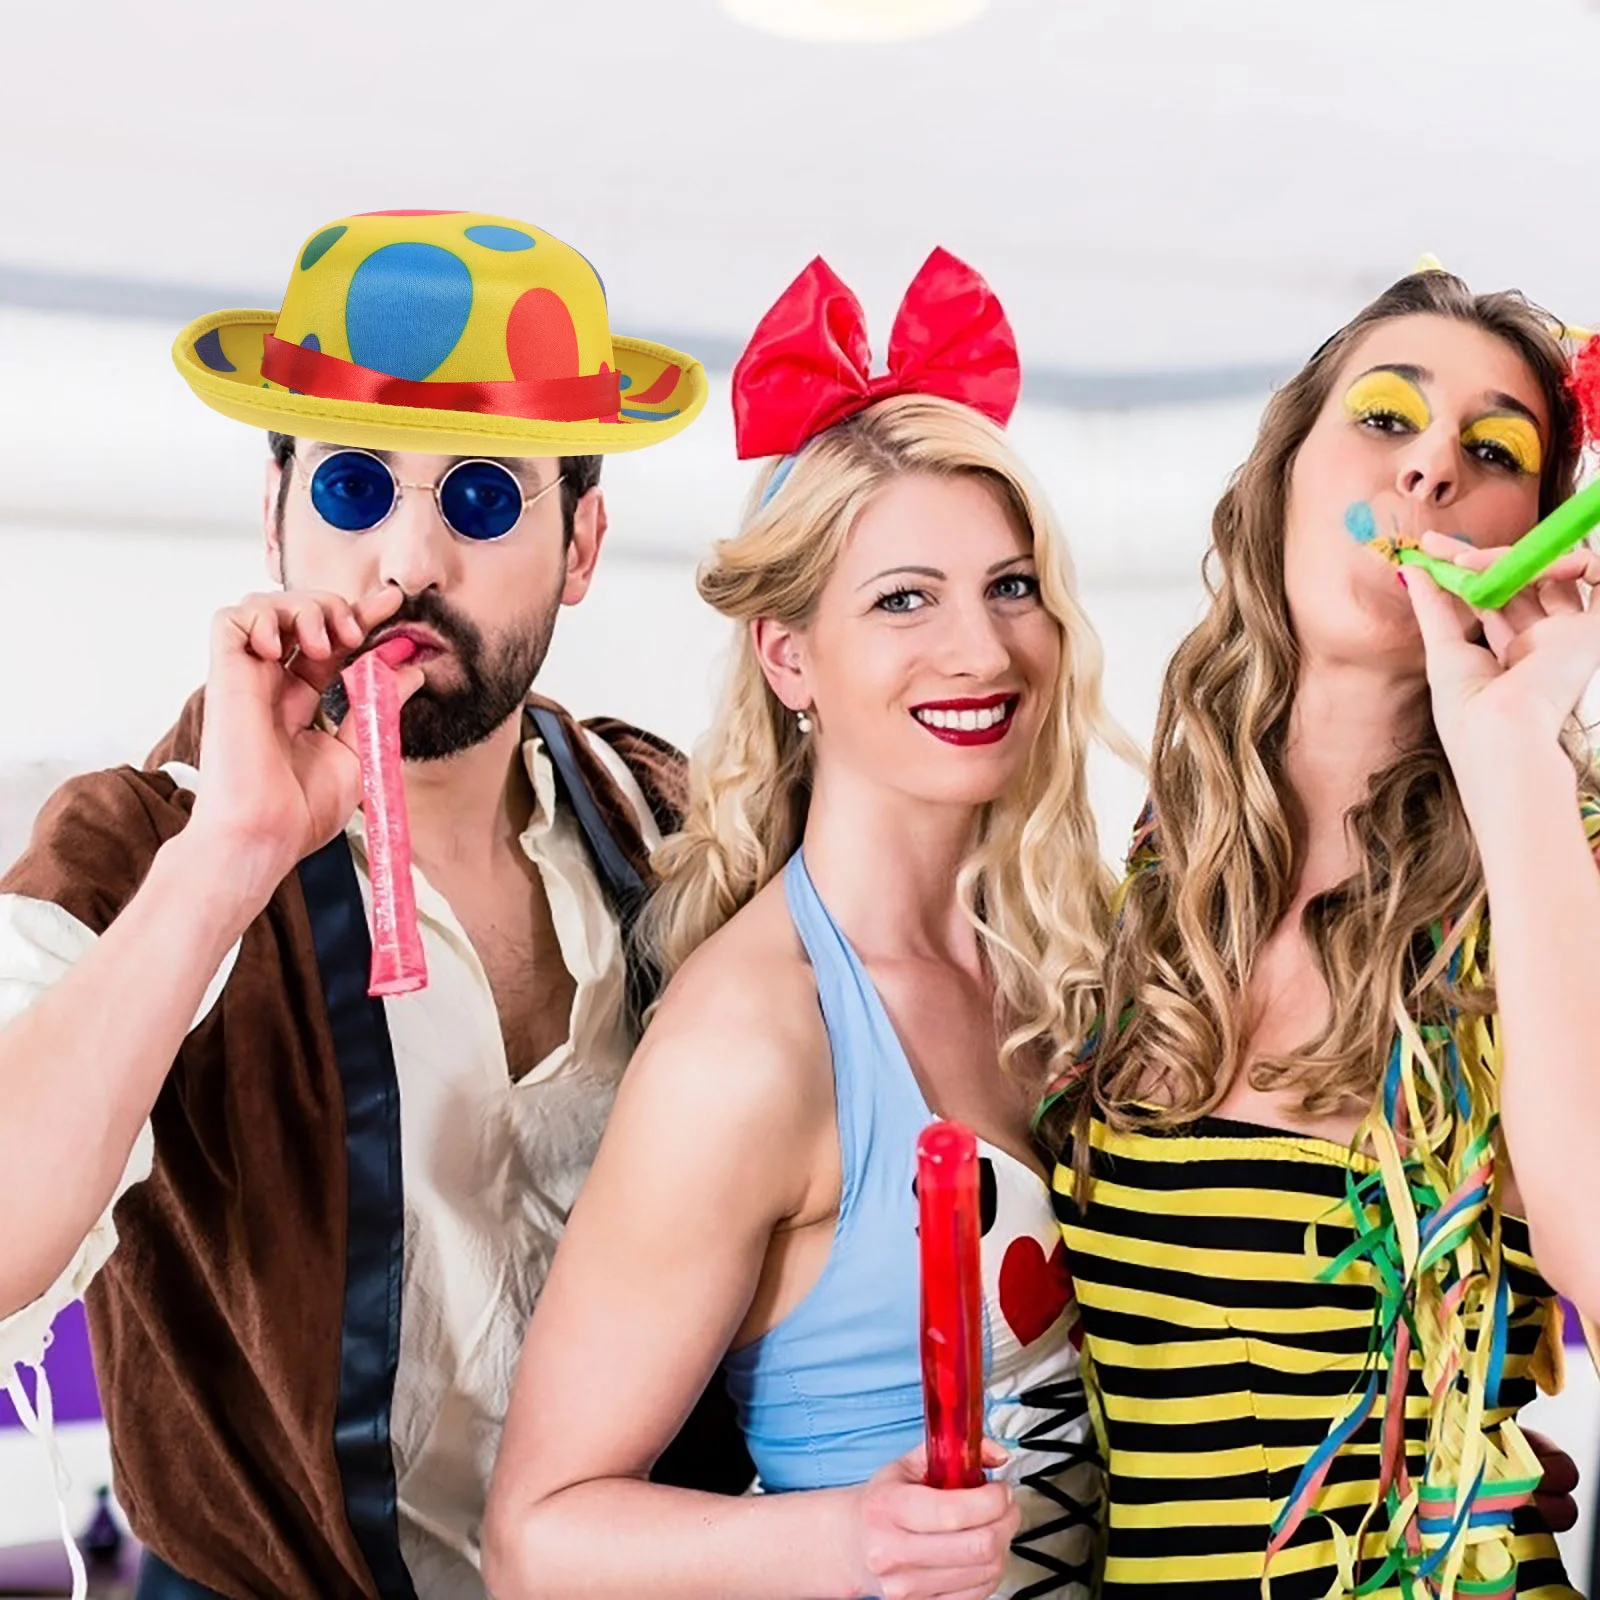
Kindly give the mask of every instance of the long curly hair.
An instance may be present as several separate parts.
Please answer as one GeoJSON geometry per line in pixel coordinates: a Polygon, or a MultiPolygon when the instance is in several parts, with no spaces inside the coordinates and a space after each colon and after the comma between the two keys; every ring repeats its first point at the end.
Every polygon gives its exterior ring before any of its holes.
{"type": "MultiPolygon", "coordinates": [[[[1093,1103],[1117,1126],[1186,1123],[1214,1108],[1243,1064],[1250,1019],[1245,999],[1261,947],[1292,906],[1301,830],[1283,763],[1301,656],[1286,601],[1283,550],[1286,502],[1295,459],[1353,345],[1380,322],[1422,313],[1483,328],[1517,350],[1541,389],[1552,425],[1539,488],[1542,514],[1571,495],[1582,444],[1558,323],[1514,291],[1476,295],[1451,274],[1434,271],[1403,277],[1324,344],[1266,407],[1255,446],[1217,504],[1206,568],[1210,607],[1173,656],[1165,677],[1153,754],[1147,865],[1129,877],[1106,965],[1105,1015],[1120,1021],[1103,1029],[1071,1108],[1081,1150],[1093,1103]]],[[[1484,909],[1484,882],[1478,852],[1432,719],[1418,704],[1419,740],[1371,778],[1366,796],[1347,818],[1358,864],[1352,876],[1305,906],[1303,928],[1332,999],[1322,1034],[1291,1054],[1252,1063],[1249,1080],[1260,1089],[1294,1088],[1312,1114],[1372,1101],[1400,1018],[1441,1023],[1450,1007],[1489,1014],[1495,1002],[1488,982],[1463,995],[1448,980],[1450,949],[1429,936],[1440,922],[1465,929],[1484,909]]],[[[1570,747],[1580,771],[1588,771],[1575,725],[1570,747]]]]}
{"type": "Polygon", "coordinates": [[[640,927],[665,977],[775,876],[802,840],[810,798],[813,746],[765,681],[754,650],[750,623],[765,616],[797,628],[806,625],[861,512],[886,485],[902,475],[972,476],[992,486],[1032,541],[1044,606],[1060,628],[1063,645],[1051,712],[1012,791],[983,808],[974,848],[957,875],[959,901],[976,929],[994,982],[1002,1031],[1001,1066],[1032,1086],[1040,1084],[1068,1058],[1094,1014],[1112,884],[1099,851],[1086,783],[1086,752],[1097,742],[1138,765],[1138,752],[1101,703],[1102,648],[1076,597],[1074,573],[1064,542],[1037,487],[998,428],[967,407],[928,396],[888,398],[818,437],[791,463],[781,490],[763,502],[775,466],[758,479],[738,534],[718,545],[697,578],[701,597],[737,625],[730,668],[712,726],[691,762],[691,799],[682,830],[664,843],[654,861],[661,883],[640,927]]]}

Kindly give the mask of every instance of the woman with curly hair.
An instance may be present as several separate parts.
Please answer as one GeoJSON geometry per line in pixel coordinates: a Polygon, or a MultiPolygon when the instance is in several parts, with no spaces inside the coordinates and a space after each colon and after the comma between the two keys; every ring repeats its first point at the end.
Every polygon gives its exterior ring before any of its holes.
{"type": "Polygon", "coordinates": [[[1588,1229],[1600,1206],[1600,1042],[1589,1000],[1600,933],[1600,880],[1590,856],[1595,778],[1573,709],[1600,661],[1600,622],[1580,597],[1600,565],[1580,552],[1500,611],[1474,617],[1416,568],[1383,559],[1400,542],[1479,568],[1572,492],[1581,444],[1560,329],[1516,294],[1475,295],[1448,273],[1405,277],[1325,343],[1268,406],[1255,447],[1216,508],[1208,575],[1210,608],[1168,666],[1153,757],[1152,795],[1108,945],[1102,1027],[1046,1119],[1061,1143],[1056,1203],[1076,1282],[1111,1488],[1105,1594],[1144,1596],[1174,1584],[1205,1600],[1359,1594],[1571,1594],[1549,1531],[1530,1498],[1538,1471],[1515,1414],[1560,1372],[1559,1288],[1590,1310],[1600,1304],[1600,1260],[1588,1229]]]}

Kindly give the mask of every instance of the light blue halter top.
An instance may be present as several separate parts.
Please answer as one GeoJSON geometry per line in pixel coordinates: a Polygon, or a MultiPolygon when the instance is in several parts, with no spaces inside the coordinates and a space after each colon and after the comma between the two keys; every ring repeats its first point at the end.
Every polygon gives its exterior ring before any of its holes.
{"type": "Polygon", "coordinates": [[[820,899],[798,852],[783,872],[787,903],[814,972],[833,1058],[842,1176],[839,1210],[831,1251],[820,1277],[805,1298],[773,1330],[726,1357],[727,1383],[763,1486],[774,1491],[858,1484],[922,1439],[923,1415],[919,1353],[919,1272],[916,1234],[915,1143],[931,1115],[872,982],[820,899]]]}
{"type": "MultiPolygon", "coordinates": [[[[815,1286],[775,1328],[725,1359],[727,1381],[764,1489],[782,1491],[857,1485],[922,1440],[915,1145],[932,1115],[874,984],[822,902],[798,852],[783,873],[788,908],[812,966],[832,1056],[842,1176],[839,1210],[829,1257],[815,1286]]],[[[1008,1153],[979,1140],[983,1214],[985,1431],[1012,1453],[1005,1471],[1024,1515],[996,1596],[1016,1600],[1089,1600],[1099,1477],[1072,1331],[1076,1321],[1071,1284],[1047,1186],[1039,1174],[1008,1153]]]]}

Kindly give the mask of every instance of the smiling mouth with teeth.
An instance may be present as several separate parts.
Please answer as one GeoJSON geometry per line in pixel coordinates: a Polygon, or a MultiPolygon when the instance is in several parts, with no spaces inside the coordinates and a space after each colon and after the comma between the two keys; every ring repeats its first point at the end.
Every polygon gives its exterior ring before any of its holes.
{"type": "Polygon", "coordinates": [[[1009,731],[1020,699],[1018,695],[991,696],[980,700],[947,702],[911,708],[911,716],[926,730],[945,742],[960,745],[993,744],[1004,738],[1009,731]]]}

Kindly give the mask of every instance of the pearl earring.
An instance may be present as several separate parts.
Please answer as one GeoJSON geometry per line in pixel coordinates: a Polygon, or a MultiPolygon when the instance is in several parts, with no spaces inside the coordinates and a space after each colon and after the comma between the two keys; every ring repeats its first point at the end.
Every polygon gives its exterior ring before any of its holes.
{"type": "Polygon", "coordinates": [[[796,718],[799,731],[802,735],[810,734],[814,726],[808,711],[803,710],[798,712],[796,718]]]}

